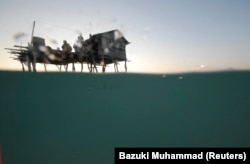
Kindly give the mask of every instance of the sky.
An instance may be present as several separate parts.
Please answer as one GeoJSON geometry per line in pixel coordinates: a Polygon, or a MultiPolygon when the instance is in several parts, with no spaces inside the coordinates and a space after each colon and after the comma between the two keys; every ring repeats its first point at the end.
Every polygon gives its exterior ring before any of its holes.
{"type": "MultiPolygon", "coordinates": [[[[33,21],[36,21],[34,35],[45,38],[46,44],[54,48],[61,47],[62,41],[66,39],[72,46],[75,42],[77,37],[81,32],[85,40],[88,39],[90,34],[100,33],[116,29],[120,30],[124,36],[130,43],[126,49],[128,61],[128,72],[143,73],[161,73],[205,71],[230,70],[250,70],[250,0],[104,0],[72,0],[68,1],[52,0],[0,0],[0,70],[21,70],[21,64],[9,57],[13,56],[7,52],[4,48],[10,48],[14,45],[21,45],[26,46],[30,41],[33,21]]],[[[57,71],[56,66],[52,65],[47,68],[50,71],[57,71]]],[[[121,72],[124,71],[124,63],[120,63],[118,67],[121,72]]],[[[114,68],[111,64],[106,70],[114,73],[114,68]]],[[[38,71],[44,71],[43,65],[37,64],[38,71]]],[[[80,72],[80,64],[76,69],[80,72]]],[[[84,66],[85,71],[88,69],[84,66]]]]}

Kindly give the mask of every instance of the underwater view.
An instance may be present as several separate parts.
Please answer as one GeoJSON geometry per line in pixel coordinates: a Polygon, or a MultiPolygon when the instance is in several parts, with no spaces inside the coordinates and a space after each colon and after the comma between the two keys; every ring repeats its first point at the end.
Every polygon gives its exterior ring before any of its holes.
{"type": "Polygon", "coordinates": [[[198,73],[160,74],[151,74],[121,73],[111,74],[51,73],[36,73],[1,71],[0,76],[0,98],[0,139],[2,154],[2,164],[8,164],[17,163],[22,164],[33,163],[40,164],[69,163],[73,164],[84,163],[114,163],[114,147],[250,147],[250,133],[249,129],[250,121],[250,71],[233,71],[198,73]]]}

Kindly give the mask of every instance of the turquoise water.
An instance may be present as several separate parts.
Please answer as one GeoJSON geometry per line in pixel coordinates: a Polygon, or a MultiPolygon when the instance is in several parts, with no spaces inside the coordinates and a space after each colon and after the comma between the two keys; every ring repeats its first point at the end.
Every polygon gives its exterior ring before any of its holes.
{"type": "Polygon", "coordinates": [[[250,71],[236,71],[233,72],[195,73],[158,75],[142,74],[94,74],[62,73],[34,73],[12,72],[0,72],[0,97],[0,143],[2,148],[3,164],[9,164],[16,163],[23,164],[78,163],[114,163],[114,147],[250,147],[250,71]]]}

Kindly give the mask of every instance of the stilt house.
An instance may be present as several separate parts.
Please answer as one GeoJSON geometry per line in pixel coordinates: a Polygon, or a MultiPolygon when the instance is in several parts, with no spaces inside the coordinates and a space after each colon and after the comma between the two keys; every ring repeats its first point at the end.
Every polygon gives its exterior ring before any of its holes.
{"type": "Polygon", "coordinates": [[[110,31],[93,35],[90,35],[90,38],[86,40],[85,39],[85,44],[86,50],[98,60],[98,59],[100,60],[95,62],[99,63],[102,61],[104,61],[106,65],[107,64],[114,63],[114,61],[125,61],[127,60],[126,55],[126,45],[130,43],[127,41],[119,30],[113,30],[111,31],[110,31]]]}

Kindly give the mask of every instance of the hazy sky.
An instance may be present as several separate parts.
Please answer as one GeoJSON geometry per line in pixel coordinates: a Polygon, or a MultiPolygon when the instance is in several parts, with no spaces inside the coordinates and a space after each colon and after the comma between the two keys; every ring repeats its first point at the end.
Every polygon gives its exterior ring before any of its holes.
{"type": "MultiPolygon", "coordinates": [[[[47,44],[54,48],[61,47],[62,41],[65,39],[73,45],[80,31],[86,40],[90,33],[94,34],[116,29],[121,30],[130,43],[127,47],[127,57],[130,61],[128,65],[128,72],[151,72],[155,73],[170,72],[205,71],[227,69],[250,69],[250,0],[104,0],[72,0],[68,1],[50,0],[0,0],[0,69],[22,70],[20,63],[9,58],[11,56],[4,48],[8,47],[10,48],[15,44],[27,45],[30,40],[32,28],[32,22],[36,20],[35,36],[45,37],[47,44]],[[25,36],[17,38],[14,37],[21,33],[25,33],[25,36]]],[[[124,64],[120,63],[119,70],[124,70],[124,64]]],[[[49,66],[49,70],[56,70],[56,66],[49,66]]],[[[113,66],[109,66],[108,70],[113,71],[113,66]]],[[[41,71],[43,66],[38,66],[41,71]]]]}

